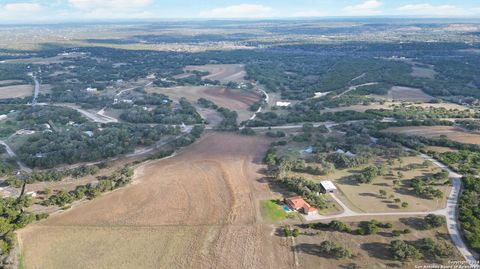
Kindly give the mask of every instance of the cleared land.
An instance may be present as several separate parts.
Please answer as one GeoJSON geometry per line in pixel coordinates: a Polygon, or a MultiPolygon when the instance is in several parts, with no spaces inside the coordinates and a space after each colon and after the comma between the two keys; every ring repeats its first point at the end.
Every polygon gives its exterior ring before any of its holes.
{"type": "Polygon", "coordinates": [[[260,96],[254,92],[242,90],[233,90],[220,86],[181,86],[183,87],[165,88],[150,88],[146,90],[149,92],[163,93],[175,99],[185,98],[192,102],[196,102],[201,97],[211,100],[220,107],[224,107],[236,111],[239,115],[239,121],[247,120],[251,115],[253,113],[248,110],[251,105],[260,99],[260,96]]]}
{"type": "Polygon", "coordinates": [[[387,132],[398,133],[408,135],[417,136],[421,136],[429,138],[442,136],[443,135],[454,141],[471,144],[480,144],[480,135],[478,134],[467,132],[459,128],[452,126],[409,126],[407,127],[391,127],[385,130],[387,132]]]}
{"type": "Polygon", "coordinates": [[[32,96],[33,92],[33,85],[24,84],[22,85],[16,85],[0,87],[0,99],[13,98],[18,98],[32,96]]]}
{"type": "MultiPolygon", "coordinates": [[[[473,110],[467,107],[458,104],[450,103],[417,103],[395,102],[388,102],[388,101],[382,104],[380,103],[374,103],[366,105],[359,104],[357,105],[344,106],[340,107],[323,109],[321,112],[323,113],[328,112],[334,112],[345,111],[350,110],[360,112],[364,112],[370,109],[380,109],[393,110],[395,106],[411,107],[434,108],[444,108],[450,110],[456,110],[463,111],[467,110],[471,111],[473,110]]],[[[379,95],[374,97],[380,97],[379,95]]]]}
{"type": "Polygon", "coordinates": [[[216,80],[223,82],[229,82],[231,81],[236,82],[240,82],[244,81],[244,78],[246,74],[245,70],[244,65],[240,64],[209,64],[201,66],[188,66],[183,70],[189,71],[193,71],[193,70],[197,71],[208,72],[209,74],[201,78],[205,79],[216,80]]]}
{"type": "Polygon", "coordinates": [[[422,164],[424,158],[418,157],[403,157],[401,165],[397,160],[394,164],[386,166],[386,171],[392,170],[394,176],[380,176],[375,178],[371,184],[358,184],[355,180],[350,178],[352,175],[361,171],[363,167],[352,169],[345,169],[337,170],[333,173],[323,176],[317,176],[301,173],[292,173],[318,182],[325,180],[331,180],[335,182],[340,191],[337,195],[348,207],[357,212],[371,212],[432,211],[446,207],[447,194],[451,191],[449,186],[434,186],[445,194],[444,199],[425,199],[417,196],[410,186],[410,180],[418,176],[425,176],[440,171],[440,169],[435,167],[413,169],[406,171],[402,168],[411,164],[422,164]],[[409,208],[402,208],[400,203],[405,202],[409,203],[409,208]],[[380,190],[385,190],[388,194],[384,197],[379,194],[380,190]],[[403,178],[398,178],[397,172],[402,172],[403,178]],[[399,180],[399,186],[394,185],[394,180],[399,180]],[[398,202],[393,201],[396,197],[402,201],[398,202]]]}
{"type": "Polygon", "coordinates": [[[429,101],[433,99],[433,97],[425,93],[420,89],[406,87],[394,86],[388,93],[388,98],[394,100],[409,101],[418,102],[416,101],[422,102],[429,101]]]}
{"type": "Polygon", "coordinates": [[[272,227],[262,224],[259,211],[259,201],[273,196],[267,185],[260,180],[261,159],[268,144],[268,140],[256,137],[247,137],[228,134],[208,134],[185,152],[168,159],[150,162],[138,168],[132,185],[100,197],[91,202],[81,204],[66,212],[54,216],[43,222],[30,226],[19,232],[26,268],[293,268],[293,256],[286,239],[272,235],[272,227]]]}
{"type": "Polygon", "coordinates": [[[436,73],[433,67],[434,66],[424,67],[416,66],[412,66],[412,71],[411,76],[416,77],[434,79],[436,74],[436,73]]]}
{"type": "MultiPolygon", "coordinates": [[[[420,221],[418,218],[406,217],[397,218],[391,217],[383,217],[377,220],[384,222],[389,222],[393,224],[393,229],[401,230],[406,229],[410,229],[412,233],[394,237],[391,234],[391,229],[382,229],[378,234],[363,236],[337,232],[328,232],[311,229],[301,230],[301,235],[295,239],[295,249],[297,253],[299,262],[299,268],[410,268],[417,266],[436,264],[448,264],[448,260],[455,260],[462,261],[463,259],[455,248],[455,254],[447,259],[441,259],[437,260],[432,257],[427,257],[423,260],[402,264],[398,261],[394,261],[389,249],[390,242],[394,240],[405,240],[410,242],[425,238],[434,238],[438,235],[448,240],[448,233],[446,227],[430,230],[416,230],[420,221]],[[327,257],[319,253],[318,246],[324,240],[334,241],[337,244],[350,250],[355,258],[341,260],[327,257]]],[[[353,219],[341,219],[354,229],[359,228],[359,222],[364,221],[369,221],[373,218],[357,218],[353,219]]],[[[447,242],[451,245],[450,241],[447,242]]]]}

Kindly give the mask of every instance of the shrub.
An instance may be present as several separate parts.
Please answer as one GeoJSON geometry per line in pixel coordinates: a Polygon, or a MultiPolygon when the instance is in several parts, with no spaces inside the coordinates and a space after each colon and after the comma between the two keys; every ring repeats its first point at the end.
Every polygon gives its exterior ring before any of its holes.
{"type": "Polygon", "coordinates": [[[403,262],[416,260],[421,259],[422,255],[418,249],[414,246],[409,244],[404,241],[400,240],[395,240],[391,242],[390,247],[391,252],[394,259],[398,260],[403,262]]]}
{"type": "Polygon", "coordinates": [[[425,228],[428,229],[437,228],[442,226],[445,225],[446,221],[444,217],[442,216],[432,214],[428,214],[430,215],[425,216],[424,220],[425,222],[425,228]]]}

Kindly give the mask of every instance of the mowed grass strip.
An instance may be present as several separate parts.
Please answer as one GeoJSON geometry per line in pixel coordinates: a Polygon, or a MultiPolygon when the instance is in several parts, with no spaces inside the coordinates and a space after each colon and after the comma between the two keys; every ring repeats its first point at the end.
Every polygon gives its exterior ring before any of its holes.
{"type": "Polygon", "coordinates": [[[276,200],[264,200],[260,202],[261,204],[261,210],[263,218],[268,221],[277,222],[284,219],[288,216],[288,214],[283,208],[276,200]]]}

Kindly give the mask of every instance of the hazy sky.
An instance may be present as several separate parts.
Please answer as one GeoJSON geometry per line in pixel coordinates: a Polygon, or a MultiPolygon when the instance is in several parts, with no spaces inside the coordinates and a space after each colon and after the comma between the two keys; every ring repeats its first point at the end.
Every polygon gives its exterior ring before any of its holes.
{"type": "Polygon", "coordinates": [[[480,0],[261,0],[254,1],[242,0],[0,0],[0,23],[13,22],[47,22],[91,20],[132,19],[161,19],[184,18],[275,18],[298,17],[351,16],[407,16],[430,17],[480,17],[480,0]]]}

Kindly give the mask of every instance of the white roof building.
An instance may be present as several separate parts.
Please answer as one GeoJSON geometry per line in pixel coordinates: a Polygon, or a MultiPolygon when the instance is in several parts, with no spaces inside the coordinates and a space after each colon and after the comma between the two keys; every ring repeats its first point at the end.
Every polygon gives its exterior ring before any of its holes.
{"type": "Polygon", "coordinates": [[[88,92],[96,92],[97,90],[97,88],[93,88],[89,87],[85,90],[88,92]]]}
{"type": "Polygon", "coordinates": [[[336,192],[337,190],[336,186],[334,185],[332,181],[321,181],[320,183],[321,187],[326,191],[324,192],[331,193],[336,192]]]}
{"type": "Polygon", "coordinates": [[[291,105],[291,102],[283,101],[277,101],[276,104],[276,106],[281,107],[287,107],[291,105]]]}
{"type": "Polygon", "coordinates": [[[7,115],[3,114],[1,115],[0,116],[0,121],[3,120],[7,119],[9,117],[7,115]]]}

